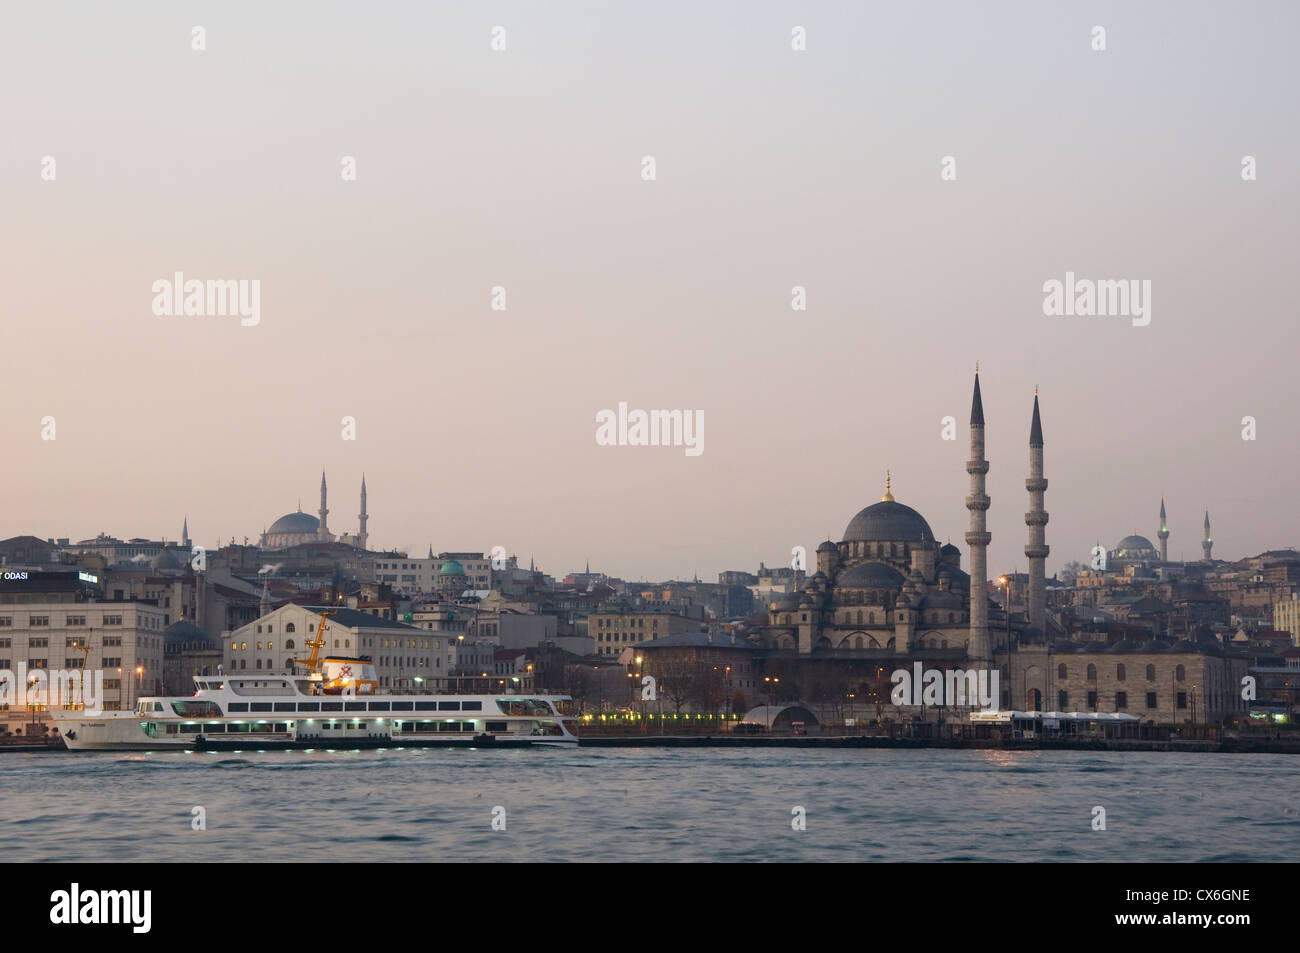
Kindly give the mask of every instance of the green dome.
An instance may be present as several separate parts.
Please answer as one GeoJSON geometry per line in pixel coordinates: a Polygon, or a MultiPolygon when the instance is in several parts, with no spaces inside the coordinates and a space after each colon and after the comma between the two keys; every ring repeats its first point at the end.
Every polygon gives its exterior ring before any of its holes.
{"type": "Polygon", "coordinates": [[[463,567],[459,561],[452,559],[444,563],[441,568],[439,574],[444,576],[465,575],[463,567]]]}

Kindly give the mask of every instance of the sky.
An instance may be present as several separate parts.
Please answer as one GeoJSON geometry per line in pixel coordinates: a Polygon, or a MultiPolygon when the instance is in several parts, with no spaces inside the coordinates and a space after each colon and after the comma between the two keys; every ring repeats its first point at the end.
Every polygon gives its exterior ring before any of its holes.
{"type": "Polygon", "coordinates": [[[558,575],[585,566],[629,579],[685,578],[788,564],[792,547],[840,538],[854,513],[881,498],[884,483],[966,553],[968,421],[973,370],[979,361],[987,427],[990,571],[1025,569],[1028,435],[1034,388],[1039,387],[1046,446],[1048,573],[1135,530],[1155,541],[1161,497],[1168,505],[1171,558],[1197,558],[1205,508],[1221,559],[1300,544],[1296,270],[1298,244],[1297,7],[1286,3],[573,3],[9,3],[0,42],[0,174],[4,489],[0,536],[178,538],[183,517],[199,544],[251,537],[298,504],[315,513],[322,467],[329,473],[331,531],[355,531],[360,476],[368,482],[371,548],[510,551],[558,575]],[[1078,277],[1151,281],[1150,324],[1122,316],[1044,315],[1044,282],[1078,277]],[[153,284],[179,271],[188,278],[260,281],[260,317],[155,315],[153,284]],[[596,414],[619,406],[703,412],[704,447],[598,445],[596,414]],[[807,310],[792,309],[793,287],[806,288],[807,310]]]}

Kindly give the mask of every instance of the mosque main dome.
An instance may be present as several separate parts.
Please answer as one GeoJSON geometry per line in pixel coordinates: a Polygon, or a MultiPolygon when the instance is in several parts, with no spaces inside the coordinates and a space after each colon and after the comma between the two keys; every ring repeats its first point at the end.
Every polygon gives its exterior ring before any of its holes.
{"type": "Polygon", "coordinates": [[[853,517],[846,529],[843,538],[843,542],[877,542],[881,541],[934,543],[935,539],[928,522],[915,509],[890,499],[886,499],[865,508],[853,517]]]}
{"type": "Polygon", "coordinates": [[[268,535],[279,534],[310,534],[314,537],[319,531],[319,520],[315,517],[303,512],[293,512],[285,515],[276,520],[267,531],[268,535]]]}
{"type": "Polygon", "coordinates": [[[1116,545],[1113,552],[1113,558],[1131,560],[1148,560],[1155,559],[1157,555],[1156,547],[1145,537],[1137,534],[1124,537],[1116,545]]]}

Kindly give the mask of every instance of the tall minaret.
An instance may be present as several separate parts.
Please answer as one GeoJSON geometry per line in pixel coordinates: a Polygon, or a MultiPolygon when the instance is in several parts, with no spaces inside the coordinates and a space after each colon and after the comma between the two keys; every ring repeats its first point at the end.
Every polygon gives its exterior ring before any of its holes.
{"type": "Polygon", "coordinates": [[[1211,561],[1211,553],[1213,542],[1211,537],[1210,522],[1207,509],[1205,513],[1204,526],[1204,538],[1201,544],[1203,551],[1203,558],[1206,562],[1211,561]]]}
{"type": "Polygon", "coordinates": [[[965,467],[971,478],[970,494],[966,499],[966,506],[970,513],[970,531],[964,535],[970,549],[970,640],[968,655],[972,660],[990,661],[992,657],[989,642],[987,580],[987,547],[992,537],[986,528],[986,514],[990,501],[985,491],[985,479],[989,466],[984,457],[985,433],[977,364],[970,421],[971,458],[965,467]]]}
{"type": "Polygon", "coordinates": [[[188,531],[188,525],[187,514],[184,519],[183,526],[181,544],[182,548],[189,550],[192,546],[188,531]]]}
{"type": "Polygon", "coordinates": [[[1169,535],[1165,506],[1165,502],[1162,497],[1160,512],[1160,528],[1157,535],[1160,541],[1160,560],[1163,562],[1167,561],[1167,542],[1169,535]]]}
{"type": "Polygon", "coordinates": [[[358,542],[359,546],[364,551],[367,547],[367,541],[368,537],[367,526],[367,493],[365,479],[363,473],[360,495],[360,505],[358,542]]]}
{"type": "Polygon", "coordinates": [[[327,525],[327,517],[328,513],[327,502],[327,489],[325,473],[323,469],[320,493],[321,493],[320,502],[319,518],[318,539],[322,541],[329,541],[329,535],[327,525]]]}
{"type": "Polygon", "coordinates": [[[1028,611],[1030,624],[1045,630],[1046,622],[1046,601],[1045,560],[1050,550],[1045,541],[1045,526],[1050,518],[1044,508],[1044,496],[1048,483],[1044,476],[1043,437],[1040,418],[1038,397],[1036,387],[1029,441],[1030,474],[1025,484],[1030,496],[1030,510],[1024,517],[1029,530],[1029,541],[1024,551],[1028,559],[1028,611]]]}

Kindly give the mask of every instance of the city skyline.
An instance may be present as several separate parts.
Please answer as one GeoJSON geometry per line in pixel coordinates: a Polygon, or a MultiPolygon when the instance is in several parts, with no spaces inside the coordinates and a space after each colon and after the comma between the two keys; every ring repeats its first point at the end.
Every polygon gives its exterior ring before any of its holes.
{"type": "MultiPolygon", "coordinates": [[[[837,538],[857,510],[881,498],[887,469],[896,495],[964,551],[965,413],[970,373],[980,361],[988,420],[990,572],[1025,569],[1027,440],[1034,385],[1040,386],[1046,443],[1048,573],[1134,531],[1155,540],[1160,499],[1167,501],[1171,559],[1198,559],[1202,513],[1211,511],[1218,557],[1235,558],[1300,543],[1293,475],[1300,467],[1292,292],[1300,130],[1281,121],[1297,91],[1288,60],[1297,11],[1266,3],[1257,18],[1224,18],[1212,4],[1059,8],[1041,5],[862,10],[850,4],[620,10],[600,17],[507,4],[486,12],[399,6],[356,23],[342,4],[311,7],[309,43],[292,9],[184,11],[147,3],[121,11],[84,10],[86,30],[69,33],[52,10],[18,8],[0,75],[32,91],[12,106],[0,172],[0,199],[21,228],[7,231],[9,321],[0,324],[10,398],[0,432],[10,462],[0,534],[87,538],[101,532],[173,538],[187,513],[194,540],[252,539],[301,498],[309,512],[322,465],[347,501],[367,474],[373,547],[507,550],[561,572],[587,563],[624,578],[685,578],[789,562],[791,548],[837,538]],[[618,405],[703,411],[707,448],[598,446],[597,413],[618,405]],[[179,272],[203,280],[260,280],[259,319],[155,315],[153,284],[179,272]],[[1147,326],[1119,317],[1045,314],[1044,284],[1070,276],[1150,282],[1147,326]],[[190,29],[202,20],[207,47],[191,49],[190,29]],[[807,27],[806,50],[791,49],[793,26],[807,27]],[[1090,45],[1095,23],[1107,28],[1106,50],[1090,45]],[[496,23],[509,31],[504,51],[490,45],[496,23]],[[1243,156],[1258,160],[1258,178],[1243,180],[1243,156]],[[792,310],[793,288],[806,288],[807,311],[792,310]],[[356,180],[340,178],[343,158],[355,157],[356,180]],[[1241,439],[1244,417],[1257,421],[1257,440],[1241,439]],[[355,419],[356,441],[341,440],[343,418],[355,419]],[[657,179],[642,179],[645,156],[657,159],[657,179]]],[[[352,503],[331,517],[335,532],[357,531],[352,503]]]]}

